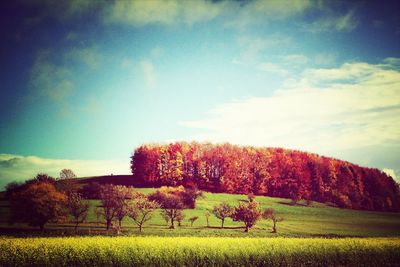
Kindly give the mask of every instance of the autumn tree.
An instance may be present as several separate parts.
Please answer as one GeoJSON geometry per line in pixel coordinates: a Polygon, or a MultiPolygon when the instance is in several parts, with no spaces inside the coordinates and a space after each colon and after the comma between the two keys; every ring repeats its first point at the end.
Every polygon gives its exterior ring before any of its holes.
{"type": "Polygon", "coordinates": [[[159,208],[160,206],[157,202],[153,201],[151,201],[143,194],[137,194],[133,199],[128,202],[128,215],[137,225],[139,227],[139,231],[142,232],[142,228],[144,224],[145,223],[149,220],[150,220],[155,209],[159,208]]]}
{"type": "Polygon", "coordinates": [[[131,167],[133,174],[133,179],[143,180],[150,185],[164,185],[171,186],[182,185],[186,187],[194,187],[213,192],[221,192],[262,195],[277,197],[290,198],[294,204],[301,200],[312,201],[329,202],[345,208],[390,211],[400,211],[400,200],[394,180],[377,169],[365,168],[347,162],[310,153],[280,148],[261,148],[223,144],[175,142],[161,145],[144,145],[135,150],[132,156],[131,167]]]}
{"type": "Polygon", "coordinates": [[[64,207],[67,199],[66,195],[57,190],[53,183],[49,183],[47,177],[44,179],[40,179],[25,185],[27,186],[20,191],[13,193],[10,200],[11,214],[11,223],[18,222],[24,222],[30,225],[39,227],[42,231],[46,223],[50,221],[56,220],[64,215],[64,207]]]}
{"type": "Polygon", "coordinates": [[[235,209],[233,215],[233,220],[236,221],[240,221],[244,222],[245,226],[245,232],[248,232],[250,228],[252,228],[256,223],[260,218],[261,220],[262,212],[258,206],[259,206],[258,202],[254,201],[253,202],[245,203],[240,203],[239,206],[235,207],[235,209]]]}
{"type": "Polygon", "coordinates": [[[217,218],[221,220],[221,228],[224,228],[224,225],[225,219],[232,216],[234,212],[234,208],[229,205],[228,203],[224,202],[223,202],[218,205],[214,206],[212,212],[217,218]]]}
{"type": "Polygon", "coordinates": [[[90,202],[82,198],[80,194],[76,193],[72,193],[68,196],[67,201],[67,207],[68,213],[73,219],[74,224],[75,222],[75,231],[77,230],[78,224],[84,222],[87,217],[90,206],[90,202]]]}

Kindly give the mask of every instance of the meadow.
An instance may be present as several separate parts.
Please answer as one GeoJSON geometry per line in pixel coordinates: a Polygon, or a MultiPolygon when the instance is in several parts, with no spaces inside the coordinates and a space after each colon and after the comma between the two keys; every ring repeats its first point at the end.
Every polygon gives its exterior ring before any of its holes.
{"type": "Polygon", "coordinates": [[[206,238],[198,237],[65,237],[63,238],[0,238],[0,266],[396,266],[400,261],[400,238],[350,238],[334,239],[312,238],[247,238],[213,237],[206,238]]]}
{"type": "MultiPolygon", "coordinates": [[[[362,211],[336,208],[321,203],[315,202],[308,206],[301,202],[293,207],[288,199],[257,196],[255,200],[260,203],[262,208],[274,208],[278,216],[284,219],[277,224],[278,234],[271,234],[272,224],[270,220],[261,220],[247,233],[243,232],[243,223],[235,222],[228,218],[225,223],[225,229],[220,229],[221,221],[211,214],[209,218],[209,227],[207,227],[205,212],[211,212],[213,206],[225,201],[235,206],[241,201],[247,201],[247,195],[205,193],[203,198],[197,200],[196,209],[184,209],[185,217],[181,226],[170,230],[158,211],[154,212],[153,218],[144,225],[143,232],[139,232],[136,226],[130,218],[124,218],[122,234],[138,236],[203,236],[208,237],[212,236],[233,237],[273,237],[277,236],[290,237],[400,237],[400,213],[362,211]],[[194,216],[200,217],[191,227],[188,219],[194,216]]],[[[47,231],[43,234],[33,228],[21,224],[7,225],[8,211],[7,201],[0,201],[0,230],[3,234],[12,229],[16,230],[12,233],[18,236],[26,235],[26,232],[18,233],[21,229],[31,230],[36,235],[50,235],[53,229],[54,235],[65,234],[73,234],[73,225],[69,223],[46,224],[47,231]]],[[[105,234],[105,223],[96,217],[95,208],[99,204],[99,200],[91,200],[92,207],[86,222],[79,226],[79,234],[105,234]]],[[[154,188],[140,188],[136,190],[146,193],[154,192],[154,188]]]]}

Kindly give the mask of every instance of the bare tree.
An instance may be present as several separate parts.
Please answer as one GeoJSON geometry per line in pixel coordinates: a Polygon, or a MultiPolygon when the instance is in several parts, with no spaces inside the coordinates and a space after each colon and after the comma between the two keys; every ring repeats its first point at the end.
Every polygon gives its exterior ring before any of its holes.
{"type": "Polygon", "coordinates": [[[121,228],[122,219],[126,216],[127,212],[127,201],[132,198],[134,193],[133,189],[123,186],[116,186],[107,184],[102,186],[101,187],[100,194],[103,211],[103,214],[102,214],[106,221],[106,227],[108,231],[111,226],[113,219],[117,219],[119,228],[121,228]]]}
{"type": "Polygon", "coordinates": [[[262,216],[266,219],[271,219],[271,220],[273,224],[272,229],[272,233],[277,233],[277,229],[276,226],[277,222],[283,221],[283,218],[277,218],[275,211],[273,208],[268,208],[264,210],[262,216]]]}
{"type": "Polygon", "coordinates": [[[90,203],[86,200],[83,199],[80,194],[74,193],[73,193],[68,196],[67,205],[67,209],[69,214],[72,217],[75,224],[75,231],[77,230],[78,224],[84,222],[88,214],[89,209],[90,207],[90,203]]]}
{"type": "Polygon", "coordinates": [[[178,211],[177,209],[176,221],[178,222],[178,226],[181,227],[181,223],[184,219],[185,217],[185,213],[184,215],[183,210],[179,209],[178,211]]]}
{"type": "Polygon", "coordinates": [[[191,223],[191,227],[193,227],[194,222],[199,218],[198,216],[194,216],[194,217],[189,218],[189,222],[191,223]]]}
{"type": "Polygon", "coordinates": [[[161,206],[157,202],[153,201],[149,201],[147,197],[143,194],[137,194],[134,199],[129,202],[128,203],[128,216],[133,219],[134,222],[138,225],[140,233],[141,231],[142,233],[142,228],[144,223],[151,219],[153,211],[161,206]]]}
{"type": "Polygon", "coordinates": [[[221,220],[221,228],[224,228],[224,223],[225,219],[232,216],[235,209],[228,204],[229,203],[223,202],[213,208],[212,212],[217,218],[221,220]]]}
{"type": "Polygon", "coordinates": [[[209,222],[210,212],[208,211],[207,210],[204,214],[205,218],[206,216],[207,227],[209,227],[209,222]]]}

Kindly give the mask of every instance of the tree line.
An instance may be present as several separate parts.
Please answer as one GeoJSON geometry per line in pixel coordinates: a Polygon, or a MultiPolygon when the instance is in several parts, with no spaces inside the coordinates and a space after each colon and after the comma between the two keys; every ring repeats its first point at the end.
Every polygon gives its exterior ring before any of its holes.
{"type": "MultiPolygon", "coordinates": [[[[42,231],[48,222],[72,222],[76,231],[79,225],[87,219],[91,203],[86,197],[92,197],[93,192],[102,204],[94,207],[97,221],[103,220],[107,231],[113,228],[119,233],[122,228],[122,220],[127,217],[131,218],[141,232],[145,223],[149,221],[156,210],[160,210],[161,215],[165,220],[170,229],[174,229],[177,222],[179,227],[185,218],[184,209],[194,209],[198,198],[204,197],[203,192],[193,187],[187,188],[180,186],[175,187],[163,186],[148,195],[138,192],[132,187],[108,184],[101,185],[90,184],[84,187],[80,187],[75,176],[71,170],[65,169],[60,172],[60,177],[56,179],[45,174],[38,174],[35,178],[20,184],[11,182],[6,189],[7,196],[10,201],[10,223],[27,223],[32,226],[38,226],[42,231]],[[84,190],[90,188],[89,193],[84,190]]],[[[249,195],[247,203],[241,203],[235,208],[224,202],[214,206],[212,213],[223,222],[220,228],[224,228],[224,222],[227,217],[235,221],[240,221],[244,223],[246,233],[261,218],[271,219],[273,223],[273,232],[276,232],[276,223],[275,214],[272,209],[261,210],[253,195],[249,195]]],[[[188,219],[192,227],[198,216],[194,216],[188,219]]],[[[208,228],[209,211],[205,213],[208,228]]]]}
{"type": "Polygon", "coordinates": [[[160,186],[164,185],[175,186],[179,185],[194,186],[206,191],[262,195],[276,197],[291,198],[294,204],[300,200],[325,202],[339,207],[357,209],[384,211],[400,211],[400,195],[399,185],[387,174],[375,168],[366,168],[345,161],[304,152],[279,148],[269,148],[223,144],[175,142],[168,144],[148,144],[138,147],[131,156],[131,169],[133,178],[152,186],[160,186]]]}

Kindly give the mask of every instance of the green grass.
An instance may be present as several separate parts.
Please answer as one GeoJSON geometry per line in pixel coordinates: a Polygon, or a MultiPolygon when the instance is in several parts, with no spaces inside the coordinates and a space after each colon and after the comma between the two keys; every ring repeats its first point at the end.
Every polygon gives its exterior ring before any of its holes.
{"type": "Polygon", "coordinates": [[[336,239],[308,238],[229,238],[213,237],[209,238],[191,237],[72,237],[68,238],[0,238],[0,266],[396,266],[400,261],[400,238],[358,238],[336,239]]]}
{"type": "MultiPolygon", "coordinates": [[[[260,202],[262,208],[273,207],[279,217],[283,217],[283,221],[278,223],[278,234],[271,234],[271,222],[267,220],[262,220],[248,233],[243,232],[242,223],[227,219],[225,223],[226,229],[219,229],[221,222],[214,215],[210,216],[210,227],[207,226],[204,214],[207,210],[211,211],[213,206],[223,201],[236,205],[241,201],[247,201],[247,196],[243,195],[221,194],[205,193],[205,198],[198,199],[196,209],[184,211],[186,217],[181,226],[172,230],[168,228],[157,210],[153,217],[144,227],[143,232],[139,233],[136,226],[130,218],[125,218],[123,222],[124,234],[131,235],[176,236],[192,236],[253,237],[271,237],[275,236],[294,237],[379,237],[400,236],[400,213],[375,212],[341,209],[314,202],[311,207],[299,205],[291,207],[289,199],[256,196],[256,201],[260,202]],[[188,219],[197,215],[199,218],[191,228],[188,219]]],[[[94,211],[94,206],[98,205],[99,201],[94,200],[87,222],[80,227],[81,231],[92,234],[103,233],[104,224],[98,224],[94,211]]],[[[11,226],[6,225],[8,214],[7,202],[0,200],[0,226],[4,229],[10,227],[27,228],[23,225],[11,226]]],[[[61,231],[67,229],[72,230],[72,224],[50,224],[45,226],[49,229],[57,229],[61,231]]],[[[151,188],[142,188],[137,190],[147,194],[156,190],[151,188]]]]}

